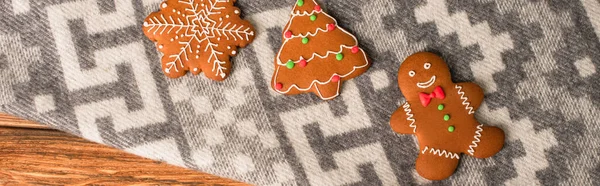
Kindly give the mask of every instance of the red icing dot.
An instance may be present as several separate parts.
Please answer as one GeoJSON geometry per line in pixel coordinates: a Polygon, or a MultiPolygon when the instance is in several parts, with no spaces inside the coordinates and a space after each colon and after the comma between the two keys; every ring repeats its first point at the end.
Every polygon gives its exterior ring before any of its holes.
{"type": "Polygon", "coordinates": [[[305,59],[301,59],[299,63],[297,64],[301,67],[305,67],[307,65],[307,61],[305,59]]]}
{"type": "Polygon", "coordinates": [[[331,80],[331,82],[335,82],[333,83],[340,81],[340,76],[338,75],[334,75],[331,80]]]}
{"type": "Polygon", "coordinates": [[[290,38],[292,37],[292,32],[291,31],[287,31],[286,33],[285,31],[285,37],[289,39],[290,38]]]}
{"type": "Polygon", "coordinates": [[[334,24],[329,24],[327,25],[328,31],[331,31],[335,29],[336,27],[336,25],[334,24]]]}
{"type": "Polygon", "coordinates": [[[351,50],[352,53],[354,54],[358,53],[360,49],[359,48],[358,46],[354,46],[351,50]]]}
{"type": "Polygon", "coordinates": [[[280,90],[283,89],[283,84],[281,83],[277,83],[275,87],[276,90],[280,90]]]}
{"type": "Polygon", "coordinates": [[[318,5],[314,7],[314,10],[318,12],[322,11],[321,10],[321,7],[318,5]]]}

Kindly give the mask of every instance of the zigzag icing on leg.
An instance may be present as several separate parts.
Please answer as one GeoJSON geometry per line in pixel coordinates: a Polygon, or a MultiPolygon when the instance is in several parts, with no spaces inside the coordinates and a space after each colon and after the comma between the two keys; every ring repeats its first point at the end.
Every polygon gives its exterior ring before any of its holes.
{"type": "Polygon", "coordinates": [[[422,154],[429,153],[433,154],[434,155],[439,155],[437,156],[453,159],[460,159],[459,154],[450,152],[445,150],[439,149],[431,148],[427,146],[425,146],[425,147],[421,152],[422,154]],[[430,151],[427,151],[428,150],[430,151]]]}
{"type": "Polygon", "coordinates": [[[482,126],[481,124],[477,126],[477,129],[474,136],[474,139],[469,147],[468,153],[472,155],[474,155],[475,150],[473,149],[477,147],[479,142],[480,142],[481,133],[483,130],[483,124],[482,126]]]}

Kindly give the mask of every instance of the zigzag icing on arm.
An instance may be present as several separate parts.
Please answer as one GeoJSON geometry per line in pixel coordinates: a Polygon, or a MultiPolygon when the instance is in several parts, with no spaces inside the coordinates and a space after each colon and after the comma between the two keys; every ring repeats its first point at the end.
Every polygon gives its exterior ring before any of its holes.
{"type": "Polygon", "coordinates": [[[468,97],[465,96],[465,92],[463,91],[462,90],[462,86],[456,85],[455,84],[455,88],[456,88],[459,95],[460,95],[460,99],[463,100],[462,103],[462,105],[464,105],[466,110],[468,110],[468,114],[474,114],[474,108],[470,106],[470,102],[468,102],[468,97]]]}
{"type": "Polygon", "coordinates": [[[416,127],[415,122],[416,122],[414,118],[413,117],[412,111],[408,102],[406,102],[403,106],[405,112],[407,117],[406,120],[410,121],[412,122],[408,125],[412,128],[413,128],[413,133],[416,133],[416,127]]]}
{"type": "Polygon", "coordinates": [[[460,159],[460,158],[459,154],[450,152],[445,150],[440,149],[430,148],[428,146],[424,146],[426,147],[421,151],[422,154],[429,153],[435,155],[439,155],[437,156],[453,159],[460,159]]]}
{"type": "Polygon", "coordinates": [[[477,129],[474,136],[474,140],[472,142],[470,146],[469,144],[469,149],[467,150],[469,154],[474,155],[475,149],[477,146],[478,148],[478,144],[480,141],[481,133],[483,130],[483,125],[481,124],[477,126],[477,129]]]}

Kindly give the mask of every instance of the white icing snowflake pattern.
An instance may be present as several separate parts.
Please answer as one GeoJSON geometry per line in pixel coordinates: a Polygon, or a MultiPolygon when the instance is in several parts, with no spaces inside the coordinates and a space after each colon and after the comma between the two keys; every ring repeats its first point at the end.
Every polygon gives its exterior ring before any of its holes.
{"type": "Polygon", "coordinates": [[[204,71],[206,76],[215,80],[224,80],[229,73],[231,66],[229,57],[237,54],[237,46],[244,47],[254,39],[254,30],[250,23],[241,19],[239,9],[233,5],[234,0],[168,0],[160,5],[161,10],[148,16],[143,24],[144,31],[149,38],[156,42],[158,50],[165,54],[162,59],[163,69],[166,75],[173,78],[183,77],[190,69],[194,75],[204,71]]]}

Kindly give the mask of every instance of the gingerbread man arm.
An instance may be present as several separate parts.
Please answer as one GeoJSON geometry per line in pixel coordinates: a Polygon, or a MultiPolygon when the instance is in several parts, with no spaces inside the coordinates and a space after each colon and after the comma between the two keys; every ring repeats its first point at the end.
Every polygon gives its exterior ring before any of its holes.
{"type": "Polygon", "coordinates": [[[405,103],[393,113],[390,122],[391,128],[396,132],[402,134],[414,134],[416,131],[416,125],[415,120],[413,117],[413,113],[409,103],[405,103]]]}
{"type": "Polygon", "coordinates": [[[462,102],[469,114],[474,114],[474,113],[480,106],[483,101],[484,97],[484,93],[482,89],[476,84],[471,82],[466,82],[462,83],[458,83],[455,85],[455,89],[458,93],[462,102]]]}

